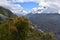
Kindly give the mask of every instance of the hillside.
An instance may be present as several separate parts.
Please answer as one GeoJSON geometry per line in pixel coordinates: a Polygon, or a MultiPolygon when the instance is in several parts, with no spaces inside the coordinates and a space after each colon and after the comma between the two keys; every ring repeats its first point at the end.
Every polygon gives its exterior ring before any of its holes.
{"type": "Polygon", "coordinates": [[[1,25],[0,23],[0,40],[55,40],[55,38],[53,34],[54,33],[47,33],[39,31],[39,30],[30,24],[29,20],[24,17],[19,17],[21,18],[15,18],[10,22],[9,23],[6,19],[1,25]],[[33,27],[35,28],[32,28],[33,27]]]}
{"type": "Polygon", "coordinates": [[[1,40],[55,40],[55,37],[53,33],[46,33],[46,32],[44,32],[45,31],[40,29],[38,30],[38,28],[37,28],[38,26],[35,27],[35,25],[34,24],[31,24],[31,22],[28,19],[23,16],[22,17],[16,17],[16,15],[14,14],[9,10],[2,7],[0,7],[0,35],[2,36],[0,38],[1,40]],[[13,19],[12,19],[13,18],[13,19]],[[12,20],[11,20],[12,19],[12,20]]]}
{"type": "Polygon", "coordinates": [[[51,14],[29,14],[27,15],[29,20],[33,23],[32,24],[36,25],[38,29],[42,29],[43,31],[48,33],[49,32],[53,32],[56,36],[57,40],[60,40],[60,14],[55,13],[57,14],[53,14],[49,13],[51,14]]]}
{"type": "Polygon", "coordinates": [[[3,15],[10,18],[16,17],[17,16],[10,11],[10,10],[0,6],[0,15],[3,15]]]}

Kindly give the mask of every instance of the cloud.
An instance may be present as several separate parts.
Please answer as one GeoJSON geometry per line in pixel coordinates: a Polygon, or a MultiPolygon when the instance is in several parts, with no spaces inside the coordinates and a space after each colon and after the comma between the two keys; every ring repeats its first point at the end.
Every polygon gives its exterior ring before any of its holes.
{"type": "MultiPolygon", "coordinates": [[[[51,12],[55,12],[59,13],[60,7],[60,0],[52,0],[48,1],[50,0],[45,0],[45,1],[49,6],[51,12]]],[[[47,11],[47,10],[46,9],[46,11],[47,11]]]]}
{"type": "Polygon", "coordinates": [[[24,2],[24,0],[6,0],[13,3],[16,2],[24,2]]]}
{"type": "Polygon", "coordinates": [[[30,12],[34,13],[33,14],[37,13],[41,13],[42,11],[43,9],[44,11],[44,7],[36,7],[38,8],[33,8],[30,12]]]}
{"type": "Polygon", "coordinates": [[[18,2],[20,0],[16,1],[18,0],[0,0],[0,6],[2,6],[10,10],[14,13],[18,15],[25,15],[23,14],[24,12],[27,13],[25,10],[24,11],[22,6],[18,4],[14,4],[14,2],[18,2]]]}
{"type": "Polygon", "coordinates": [[[7,5],[5,6],[10,5],[6,0],[0,0],[0,6],[1,6],[5,5],[3,6],[7,5]]]}
{"type": "MultiPolygon", "coordinates": [[[[30,2],[31,1],[39,3],[39,5],[40,7],[47,7],[44,10],[42,10],[43,11],[43,13],[59,13],[60,12],[59,10],[60,10],[60,0],[19,0],[19,2],[30,2]]],[[[37,8],[32,8],[36,10],[37,8]]],[[[39,8],[39,7],[38,7],[39,8]]]]}
{"type": "Polygon", "coordinates": [[[50,5],[51,4],[58,6],[60,6],[59,3],[60,5],[60,0],[44,0],[44,2],[50,5]]]}
{"type": "Polygon", "coordinates": [[[30,2],[35,0],[7,0],[14,3],[19,2],[30,2]]]}
{"type": "Polygon", "coordinates": [[[39,3],[39,7],[37,8],[32,8],[36,10],[40,8],[40,7],[43,8],[41,7],[45,7],[47,8],[41,11],[46,12],[48,13],[49,11],[50,13],[53,12],[59,12],[60,13],[59,9],[60,11],[60,0],[0,0],[0,6],[2,6],[9,9],[14,13],[18,14],[24,14],[24,11],[26,13],[28,12],[22,9],[24,8],[19,4],[15,4],[15,3],[20,2],[32,2],[30,1],[39,3]],[[23,13],[22,13],[22,12],[23,12],[23,13]]]}
{"type": "Polygon", "coordinates": [[[60,8],[60,0],[36,0],[39,4],[40,7],[46,7],[43,11],[42,9],[43,12],[41,13],[59,13],[60,11],[59,12],[60,8]]]}

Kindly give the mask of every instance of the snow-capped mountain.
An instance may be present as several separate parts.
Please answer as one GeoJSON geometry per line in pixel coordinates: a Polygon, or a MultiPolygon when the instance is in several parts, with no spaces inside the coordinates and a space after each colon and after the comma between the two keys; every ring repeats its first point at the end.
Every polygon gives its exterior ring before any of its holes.
{"type": "MultiPolygon", "coordinates": [[[[19,13],[15,13],[18,17],[26,15],[28,13],[24,10],[20,10],[20,12],[19,13]]],[[[13,13],[14,13],[14,12],[13,11],[13,13]]]]}
{"type": "Polygon", "coordinates": [[[44,11],[45,7],[39,7],[37,8],[33,8],[31,11],[31,13],[35,14],[36,13],[41,13],[43,9],[44,11]]]}

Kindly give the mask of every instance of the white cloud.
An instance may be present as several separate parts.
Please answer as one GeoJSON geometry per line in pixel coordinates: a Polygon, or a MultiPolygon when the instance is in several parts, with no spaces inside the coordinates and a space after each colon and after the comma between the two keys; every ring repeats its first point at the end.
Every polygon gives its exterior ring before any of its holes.
{"type": "Polygon", "coordinates": [[[8,1],[13,3],[16,2],[24,2],[24,0],[8,0],[8,1]]]}
{"type": "Polygon", "coordinates": [[[6,0],[0,0],[0,6],[5,6],[10,5],[6,0]]]}
{"type": "Polygon", "coordinates": [[[44,7],[39,7],[37,8],[33,8],[30,12],[34,13],[33,14],[37,13],[41,13],[42,11],[43,9],[44,11],[44,7]]]}
{"type": "MultiPolygon", "coordinates": [[[[24,12],[27,13],[25,10],[23,10],[23,7],[21,7],[21,5],[18,4],[14,4],[14,2],[18,2],[19,0],[17,1],[17,0],[0,0],[0,6],[2,6],[10,10],[14,13],[18,15],[22,14],[21,15],[25,15],[23,14],[24,12]]],[[[21,0],[20,1],[21,1],[21,0]]]]}
{"type": "MultiPolygon", "coordinates": [[[[19,4],[15,4],[13,3],[20,2],[30,2],[30,1],[39,3],[40,8],[41,7],[45,7],[44,6],[48,9],[41,10],[44,12],[46,11],[47,12],[59,12],[60,8],[60,0],[0,0],[0,6],[6,7],[7,8],[11,10],[11,11],[15,13],[22,14],[24,14],[25,11],[25,13],[28,13],[24,10],[23,10],[23,6],[22,8],[19,4]],[[23,12],[23,13],[21,13],[22,10],[23,12]]],[[[37,8],[36,8],[32,8],[35,9],[36,12],[37,8]]],[[[39,10],[39,7],[38,8],[39,10]]]]}
{"type": "MultiPolygon", "coordinates": [[[[47,9],[42,12],[46,13],[60,13],[59,9],[60,11],[60,0],[42,0],[44,1],[41,1],[47,4],[48,4],[47,9]]],[[[43,5],[43,4],[42,3],[42,5],[43,5]]]]}
{"type": "Polygon", "coordinates": [[[14,3],[15,2],[26,2],[35,1],[33,0],[7,0],[14,3]]]}
{"type": "MultiPolygon", "coordinates": [[[[20,2],[23,1],[23,2],[27,2],[31,1],[39,3],[40,8],[41,7],[44,7],[45,5],[46,9],[42,10],[43,12],[48,13],[54,13],[58,12],[59,14],[60,6],[60,0],[20,0],[20,2]]],[[[38,8],[34,8],[36,12],[36,10],[38,8]]]]}
{"type": "Polygon", "coordinates": [[[46,9],[42,10],[44,14],[45,13],[59,13],[60,7],[60,0],[36,0],[39,4],[40,7],[44,7],[45,5],[46,9]]]}

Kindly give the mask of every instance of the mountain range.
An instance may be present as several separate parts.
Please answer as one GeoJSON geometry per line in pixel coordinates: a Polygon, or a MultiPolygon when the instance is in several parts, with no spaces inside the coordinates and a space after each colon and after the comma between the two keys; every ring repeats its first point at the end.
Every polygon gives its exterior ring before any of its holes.
{"type": "MultiPolygon", "coordinates": [[[[55,34],[57,40],[60,40],[60,14],[58,13],[40,13],[41,10],[40,9],[36,11],[36,13],[32,13],[33,11],[28,14],[24,15],[24,17],[25,15],[27,19],[28,17],[28,19],[32,24],[36,26],[37,29],[41,29],[43,31],[47,33],[51,32],[55,34]],[[38,11],[39,12],[37,12],[37,11],[38,11]]],[[[0,23],[2,19],[9,18],[13,18],[18,16],[10,11],[10,10],[3,7],[0,7],[0,23]]],[[[44,6],[44,8],[45,8],[45,7],[44,6]]]]}
{"type": "Polygon", "coordinates": [[[32,24],[36,25],[38,29],[44,30],[42,31],[49,33],[47,32],[51,32],[54,33],[57,39],[58,40],[60,40],[60,14],[56,13],[52,13],[46,14],[45,13],[39,14],[38,13],[34,14],[31,13],[27,15],[27,17],[30,21],[31,23],[32,21],[32,24]]]}

